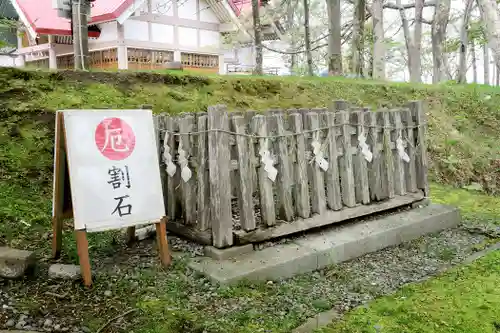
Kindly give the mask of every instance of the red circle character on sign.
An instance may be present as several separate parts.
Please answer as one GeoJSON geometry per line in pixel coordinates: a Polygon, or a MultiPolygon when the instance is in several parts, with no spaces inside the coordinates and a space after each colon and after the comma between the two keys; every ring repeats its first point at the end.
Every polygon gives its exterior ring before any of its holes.
{"type": "Polygon", "coordinates": [[[116,118],[107,118],[100,122],[95,131],[95,140],[98,150],[108,159],[117,161],[125,159],[133,152],[136,141],[135,135],[132,129],[124,120],[114,117],[116,118]]]}

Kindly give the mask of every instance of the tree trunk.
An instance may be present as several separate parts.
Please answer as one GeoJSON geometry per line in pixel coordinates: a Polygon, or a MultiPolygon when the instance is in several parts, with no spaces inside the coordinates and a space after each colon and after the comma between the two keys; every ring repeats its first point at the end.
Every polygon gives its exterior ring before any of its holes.
{"type": "Polygon", "coordinates": [[[304,20],[305,38],[305,42],[306,54],[308,73],[310,76],[314,76],[313,65],[310,36],[309,15],[309,5],[308,0],[303,0],[304,12],[304,20]]]}
{"type": "Polygon", "coordinates": [[[374,38],[373,43],[373,79],[385,79],[385,42],[384,38],[383,17],[383,0],[373,0],[372,7],[373,33],[374,38]]]}
{"type": "Polygon", "coordinates": [[[498,66],[496,69],[496,86],[499,86],[500,82],[500,69],[498,66]]]}
{"type": "MultiPolygon", "coordinates": [[[[474,0],[467,0],[464,15],[463,22],[461,28],[460,37],[459,64],[458,75],[457,79],[458,83],[466,83],[467,79],[466,80],[467,66],[467,58],[468,36],[468,29],[470,14],[474,0]]],[[[473,56],[473,67],[475,60],[473,56]]],[[[475,50],[470,50],[473,52],[475,50]]]]}
{"type": "MultiPolygon", "coordinates": [[[[297,5],[297,1],[293,1],[289,0],[287,4],[287,18],[286,16],[287,24],[287,31],[292,31],[293,27],[294,27],[295,13],[295,6],[297,5]]],[[[294,74],[296,67],[297,59],[296,61],[297,56],[295,53],[291,53],[293,54],[290,54],[290,74],[294,74]]],[[[292,33],[290,37],[290,46],[292,50],[296,50],[296,39],[294,34],[292,33]]]]}
{"type": "MultiPolygon", "coordinates": [[[[475,47],[475,43],[473,39],[471,41],[471,49],[470,47],[472,60],[473,78],[473,82],[476,83],[478,82],[478,80],[477,63],[475,47]]],[[[464,82],[460,82],[463,83],[467,83],[466,76],[464,78],[464,82]]],[[[465,73],[467,72],[465,69],[465,73]]]]}
{"type": "Polygon", "coordinates": [[[493,79],[492,84],[494,85],[496,74],[496,66],[493,66],[491,75],[492,77],[492,81],[493,79]]]}
{"type": "Polygon", "coordinates": [[[445,65],[444,43],[446,39],[446,31],[449,19],[451,5],[450,4],[451,0],[437,0],[433,20],[431,26],[432,58],[433,56],[433,83],[437,83],[443,81],[447,77],[445,65]]]}
{"type": "Polygon", "coordinates": [[[352,44],[352,64],[351,71],[358,76],[363,76],[363,70],[364,60],[363,56],[364,52],[364,36],[365,12],[366,0],[357,0],[355,3],[355,13],[353,19],[352,44]]]}
{"type": "Polygon", "coordinates": [[[252,12],[254,32],[255,53],[255,62],[254,75],[263,75],[263,58],[262,35],[262,29],[260,19],[259,4],[259,0],[252,0],[252,12]]]}
{"type": "Polygon", "coordinates": [[[401,4],[401,0],[397,0],[396,3],[399,8],[405,40],[408,58],[408,67],[410,75],[410,82],[414,82],[418,83],[421,82],[421,51],[422,29],[422,14],[424,6],[424,0],[415,0],[415,24],[413,37],[411,36],[408,19],[407,19],[405,10],[401,4]]]}
{"type": "Polygon", "coordinates": [[[329,75],[337,76],[342,75],[342,65],[341,42],[341,17],[340,10],[341,12],[340,0],[326,0],[328,15],[329,24],[328,47],[328,67],[329,75]]]}
{"type": "Polygon", "coordinates": [[[490,58],[488,45],[485,43],[483,46],[483,59],[484,79],[484,84],[489,85],[490,83],[490,58]]]}
{"type": "Polygon", "coordinates": [[[489,46],[493,52],[493,57],[497,69],[500,65],[500,23],[498,10],[496,0],[477,0],[481,13],[482,21],[488,42],[489,46]]]}

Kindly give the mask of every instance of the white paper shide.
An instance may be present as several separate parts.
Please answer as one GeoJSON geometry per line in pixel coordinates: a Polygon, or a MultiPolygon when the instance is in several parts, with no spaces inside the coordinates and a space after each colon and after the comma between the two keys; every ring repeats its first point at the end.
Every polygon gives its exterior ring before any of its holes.
{"type": "Polygon", "coordinates": [[[159,221],[165,214],[153,120],[151,110],[122,110],[90,111],[76,110],[74,111],[63,111],[68,156],[68,160],[75,226],[75,230],[100,231],[125,227],[159,221]]]}

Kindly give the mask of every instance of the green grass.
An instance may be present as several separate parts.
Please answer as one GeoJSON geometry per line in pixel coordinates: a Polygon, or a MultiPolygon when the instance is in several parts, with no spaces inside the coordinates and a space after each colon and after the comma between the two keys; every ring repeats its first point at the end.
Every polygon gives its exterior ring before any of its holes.
{"type": "Polygon", "coordinates": [[[476,223],[485,223],[497,225],[500,225],[500,197],[487,195],[483,192],[475,190],[459,189],[444,185],[433,184],[431,187],[431,198],[433,202],[451,205],[460,207],[462,216],[467,222],[476,223]]]}
{"type": "MultiPolygon", "coordinates": [[[[413,332],[424,333],[428,332],[481,333],[500,331],[500,289],[498,285],[500,278],[500,251],[496,251],[470,265],[457,268],[450,272],[421,284],[413,284],[405,287],[394,295],[378,299],[367,305],[356,309],[347,314],[344,319],[318,331],[322,333],[339,333],[343,332],[358,333],[392,333],[413,332]]],[[[473,224],[500,225],[500,197],[491,196],[476,190],[459,189],[444,185],[431,184],[431,201],[459,207],[464,221],[473,224]]],[[[445,260],[454,256],[452,249],[443,248],[439,255],[440,259],[445,260]]],[[[486,241],[475,249],[480,250],[498,241],[498,238],[486,241]]]]}
{"type": "Polygon", "coordinates": [[[426,282],[405,287],[394,295],[381,298],[346,315],[344,319],[326,328],[318,331],[322,333],[338,333],[345,332],[356,333],[393,333],[411,332],[426,333],[440,332],[469,333],[494,333],[500,331],[500,289],[498,285],[500,278],[500,251],[496,251],[470,265],[457,268],[439,277],[426,282]]]}

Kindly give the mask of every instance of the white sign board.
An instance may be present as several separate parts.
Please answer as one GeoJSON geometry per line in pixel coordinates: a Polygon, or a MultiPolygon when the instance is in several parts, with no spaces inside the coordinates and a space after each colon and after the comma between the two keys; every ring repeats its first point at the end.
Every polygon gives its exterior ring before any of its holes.
{"type": "Polygon", "coordinates": [[[152,112],[148,110],[64,110],[63,113],[72,201],[75,225],[75,230],[98,231],[122,228],[152,222],[158,222],[165,214],[157,147],[152,112]]]}

